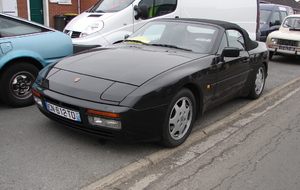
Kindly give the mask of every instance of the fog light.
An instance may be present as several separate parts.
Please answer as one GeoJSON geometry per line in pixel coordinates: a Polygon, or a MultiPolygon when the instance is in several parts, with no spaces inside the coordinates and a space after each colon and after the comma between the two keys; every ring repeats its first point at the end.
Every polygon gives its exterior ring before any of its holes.
{"type": "Polygon", "coordinates": [[[90,124],[95,126],[99,126],[115,129],[121,129],[121,122],[117,120],[107,119],[96,116],[88,116],[88,120],[90,124]]]}
{"type": "Polygon", "coordinates": [[[34,98],[35,103],[41,107],[43,107],[43,104],[41,99],[35,96],[33,96],[34,98]]]}

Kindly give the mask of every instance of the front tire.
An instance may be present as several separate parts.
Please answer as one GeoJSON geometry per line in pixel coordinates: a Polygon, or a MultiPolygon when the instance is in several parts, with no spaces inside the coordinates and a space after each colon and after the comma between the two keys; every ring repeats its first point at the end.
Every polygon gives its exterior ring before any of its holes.
{"type": "Polygon", "coordinates": [[[37,75],[39,71],[35,66],[29,63],[25,62],[18,62],[14,64],[13,64],[4,70],[0,79],[0,87],[1,91],[0,95],[2,102],[13,107],[19,107],[28,106],[32,104],[33,104],[33,97],[31,91],[31,86],[35,80],[37,75]]]}
{"type": "Polygon", "coordinates": [[[248,97],[252,99],[256,99],[260,97],[264,89],[266,76],[266,70],[264,65],[262,64],[257,70],[256,72],[255,79],[253,83],[253,85],[248,97]]]}
{"type": "Polygon", "coordinates": [[[163,127],[163,132],[161,142],[163,146],[171,148],[176,147],[182,144],[186,140],[190,133],[195,120],[196,110],[196,103],[194,96],[190,90],[184,88],[178,92],[172,100],[167,112],[164,126],[163,127]]]}

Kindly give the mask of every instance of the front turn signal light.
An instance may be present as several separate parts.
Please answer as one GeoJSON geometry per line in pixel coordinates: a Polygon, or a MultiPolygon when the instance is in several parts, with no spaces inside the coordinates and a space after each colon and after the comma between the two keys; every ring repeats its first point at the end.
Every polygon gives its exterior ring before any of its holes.
{"type": "Polygon", "coordinates": [[[121,117],[120,114],[116,113],[106,112],[100,111],[89,109],[87,109],[87,113],[95,115],[103,116],[113,118],[119,118],[121,117]]]}

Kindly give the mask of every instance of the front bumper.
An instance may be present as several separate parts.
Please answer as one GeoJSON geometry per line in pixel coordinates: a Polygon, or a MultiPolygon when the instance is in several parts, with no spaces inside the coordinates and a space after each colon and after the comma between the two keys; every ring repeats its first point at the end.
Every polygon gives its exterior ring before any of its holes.
{"type": "MultiPolygon", "coordinates": [[[[103,139],[124,141],[129,142],[140,142],[159,141],[161,137],[162,129],[165,119],[165,115],[168,105],[158,106],[158,107],[140,110],[137,110],[130,108],[118,106],[114,106],[92,102],[74,98],[56,93],[48,90],[44,90],[39,97],[37,98],[41,99],[43,106],[37,105],[40,111],[46,116],[56,121],[74,129],[82,131],[96,135],[103,139]],[[113,111],[121,114],[122,129],[113,129],[105,127],[91,125],[88,120],[88,116],[87,109],[93,109],[103,111],[113,111]],[[46,108],[45,101],[58,105],[62,107],[71,109],[79,112],[81,117],[81,121],[74,121],[60,116],[50,112],[46,108]]],[[[32,89],[38,91],[35,84],[32,89]]]]}
{"type": "Polygon", "coordinates": [[[269,51],[274,53],[275,54],[288,55],[292,55],[299,56],[300,54],[300,47],[286,46],[270,45],[269,45],[268,49],[269,51]]]}

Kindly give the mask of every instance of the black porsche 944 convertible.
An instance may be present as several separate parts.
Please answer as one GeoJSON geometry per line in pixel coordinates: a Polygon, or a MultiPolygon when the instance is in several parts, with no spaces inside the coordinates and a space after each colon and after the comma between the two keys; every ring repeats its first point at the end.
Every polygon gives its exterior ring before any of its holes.
{"type": "Polygon", "coordinates": [[[247,32],[236,24],[222,21],[195,19],[164,19],[150,22],[119,44],[89,50],[64,59],[43,69],[32,87],[35,101],[41,112],[50,118],[71,127],[98,135],[102,138],[123,140],[127,142],[140,141],[156,141],[167,147],[176,147],[183,143],[189,135],[193,126],[196,117],[202,115],[206,110],[235,97],[248,97],[252,99],[259,98],[263,92],[268,66],[268,51],[264,43],[251,40],[247,32]]]}

